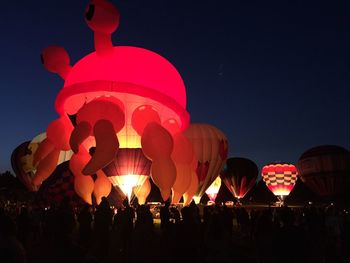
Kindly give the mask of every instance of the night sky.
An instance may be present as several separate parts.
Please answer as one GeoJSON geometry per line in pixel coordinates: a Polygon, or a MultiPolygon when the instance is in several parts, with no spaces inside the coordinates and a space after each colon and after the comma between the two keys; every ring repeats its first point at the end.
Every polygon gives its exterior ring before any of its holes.
{"type": "MultiPolygon", "coordinates": [[[[260,168],[267,163],[277,161],[296,162],[305,149],[322,144],[335,144],[350,149],[350,1],[270,1],[224,0],[220,1],[158,0],[114,0],[121,13],[120,27],[113,36],[114,44],[138,46],[157,52],[172,62],[181,74],[187,89],[187,109],[191,116],[191,121],[211,124],[222,130],[229,139],[229,156],[251,158],[260,168]]],[[[54,109],[55,98],[64,82],[56,75],[46,71],[40,61],[40,52],[51,44],[63,45],[69,53],[73,64],[82,57],[93,50],[93,33],[84,22],[84,12],[89,0],[52,0],[47,1],[3,1],[1,11],[1,97],[0,110],[1,135],[0,172],[10,169],[10,154],[18,145],[45,131],[48,124],[58,117],[54,109]]]]}

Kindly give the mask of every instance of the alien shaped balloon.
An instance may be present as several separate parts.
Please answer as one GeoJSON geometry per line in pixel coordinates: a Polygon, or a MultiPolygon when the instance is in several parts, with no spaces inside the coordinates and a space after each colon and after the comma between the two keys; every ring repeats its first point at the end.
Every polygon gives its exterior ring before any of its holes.
{"type": "Polygon", "coordinates": [[[86,23],[94,33],[94,39],[95,51],[82,58],[75,65],[71,66],[69,57],[64,48],[57,46],[51,46],[45,49],[42,54],[42,62],[47,70],[56,73],[64,79],[64,85],[56,98],[55,107],[59,115],[58,119],[50,123],[46,131],[47,137],[40,144],[34,156],[34,164],[37,170],[32,182],[38,186],[54,171],[61,151],[72,150],[74,153],[70,161],[70,168],[75,177],[75,190],[86,202],[91,203],[91,194],[106,195],[111,188],[110,183],[102,169],[108,165],[116,156],[119,148],[141,148],[146,157],[152,161],[151,174],[153,180],[160,189],[164,200],[168,198],[176,179],[176,161],[171,158],[174,145],[173,137],[186,129],[189,123],[189,115],[186,109],[186,93],[183,80],[173,65],[161,56],[153,52],[142,48],[127,46],[112,46],[111,34],[116,30],[119,24],[119,12],[111,3],[105,0],[94,0],[87,8],[85,16],[86,23]],[[95,181],[90,177],[94,174],[98,175],[95,181]]]}

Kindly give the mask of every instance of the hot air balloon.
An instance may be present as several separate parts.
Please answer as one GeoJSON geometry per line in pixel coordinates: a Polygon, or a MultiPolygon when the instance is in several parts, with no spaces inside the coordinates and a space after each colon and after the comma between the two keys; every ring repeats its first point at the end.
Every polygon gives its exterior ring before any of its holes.
{"type": "MultiPolygon", "coordinates": [[[[29,160],[28,165],[31,165],[30,169],[34,171],[34,175],[36,171],[36,168],[34,162],[34,156],[41,142],[43,142],[46,138],[47,137],[45,132],[43,133],[41,133],[33,138],[30,142],[28,146],[28,149],[30,153],[28,156],[29,160]]],[[[73,154],[74,153],[70,150],[66,151],[60,151],[59,157],[57,161],[57,165],[58,165],[66,161],[70,160],[70,159],[73,154]]]]}
{"type": "Polygon", "coordinates": [[[211,125],[205,124],[191,124],[184,134],[189,139],[193,146],[194,151],[198,161],[196,171],[198,179],[198,187],[194,197],[195,202],[199,203],[200,199],[208,188],[218,176],[224,165],[224,163],[227,157],[228,149],[228,142],[226,137],[222,131],[215,127],[211,125]]]}
{"type": "Polygon", "coordinates": [[[237,158],[231,158],[227,159],[225,167],[221,174],[221,177],[223,181],[235,198],[239,199],[243,198],[254,185],[258,176],[259,170],[256,164],[252,161],[248,159],[236,157],[237,158]]]}
{"type": "Polygon", "coordinates": [[[262,176],[264,181],[271,192],[280,199],[281,202],[283,203],[285,197],[289,195],[293,188],[296,182],[298,173],[296,168],[293,164],[283,163],[276,163],[272,164],[265,165],[262,169],[262,176]]]}
{"type": "MultiPolygon", "coordinates": [[[[75,179],[71,172],[69,168],[69,160],[58,165],[55,170],[49,178],[43,182],[38,191],[36,195],[37,202],[43,206],[48,206],[53,203],[59,205],[64,199],[68,199],[72,204],[77,205],[81,205],[86,201],[81,198],[75,190],[74,184],[75,179]]],[[[122,207],[122,201],[125,197],[118,187],[111,190],[107,197],[111,205],[122,207]]],[[[96,200],[96,204],[99,202],[96,200]]]]}
{"type": "Polygon", "coordinates": [[[36,197],[39,203],[43,205],[43,206],[47,206],[53,203],[59,205],[64,199],[68,199],[71,203],[76,205],[80,205],[84,203],[82,199],[77,195],[74,189],[74,178],[69,168],[69,163],[70,162],[66,161],[57,166],[55,170],[52,174],[49,179],[44,182],[43,183],[37,193],[36,197]]]}
{"type": "Polygon", "coordinates": [[[27,167],[31,166],[31,164],[28,164],[28,160],[24,157],[29,156],[30,152],[28,149],[29,141],[27,141],[18,146],[13,152],[11,156],[11,162],[12,168],[16,176],[25,187],[30,191],[37,191],[38,189],[32,183],[32,175],[31,171],[27,167]]]}
{"type": "Polygon", "coordinates": [[[344,194],[350,187],[350,152],[344,148],[333,145],[324,145],[312,148],[304,152],[299,159],[297,165],[301,180],[314,192],[320,196],[331,197],[344,194]]]}
{"type": "Polygon", "coordinates": [[[148,159],[145,156],[140,148],[124,148],[119,150],[116,157],[110,164],[103,168],[103,170],[111,182],[114,186],[118,186],[128,198],[130,202],[132,193],[134,188],[142,186],[146,180],[148,180],[150,174],[152,162],[148,159]]]}
{"type": "MultiPolygon", "coordinates": [[[[30,191],[37,191],[40,186],[34,185],[32,181],[35,176],[37,169],[35,163],[34,156],[40,144],[46,137],[46,133],[41,133],[33,138],[30,142],[23,143],[15,149],[12,155],[11,160],[13,169],[16,175],[19,179],[26,187],[30,191]]],[[[57,160],[56,166],[70,159],[73,153],[72,151],[60,151],[57,160]]]]}
{"type": "MultiPolygon", "coordinates": [[[[65,81],[56,98],[55,107],[59,117],[48,125],[45,138],[40,142],[33,156],[35,171],[32,183],[39,187],[54,171],[58,163],[62,151],[73,151],[70,161],[70,167],[75,179],[75,190],[89,203],[92,191],[97,199],[108,191],[109,187],[103,171],[118,158],[118,150],[140,149],[151,162],[151,178],[160,189],[163,199],[168,199],[172,189],[180,194],[190,185],[189,180],[176,180],[177,169],[189,174],[182,165],[190,161],[182,162],[181,158],[174,160],[172,154],[174,146],[175,134],[180,134],[189,126],[189,114],[186,109],[186,91],[182,78],[174,66],[167,60],[158,54],[143,48],[128,46],[114,46],[112,42],[112,34],[119,26],[120,13],[115,6],[107,0],[91,1],[86,10],[85,21],[94,34],[95,51],[85,56],[72,66],[66,49],[59,46],[51,46],[43,50],[41,57],[43,66],[49,71],[57,74],[65,81]],[[95,148],[95,152],[89,156],[90,148],[95,148]],[[98,177],[97,181],[91,180],[94,175],[98,177]]],[[[113,182],[123,187],[130,197],[131,188],[139,181],[140,177],[120,182],[126,176],[118,173],[113,182]]],[[[125,155],[122,150],[120,155],[125,155]]]]}
{"type": "Polygon", "coordinates": [[[215,202],[217,195],[221,186],[221,178],[218,176],[214,181],[208,188],[205,192],[208,196],[211,202],[215,202]]]}

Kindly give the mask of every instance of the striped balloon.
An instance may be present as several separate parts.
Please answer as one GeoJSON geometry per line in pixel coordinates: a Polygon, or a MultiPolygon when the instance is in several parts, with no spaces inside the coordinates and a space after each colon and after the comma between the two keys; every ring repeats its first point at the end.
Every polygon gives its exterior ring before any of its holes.
{"type": "Polygon", "coordinates": [[[289,195],[293,188],[296,182],[298,173],[296,168],[293,164],[283,163],[278,163],[274,164],[265,165],[262,169],[262,174],[263,180],[266,184],[269,189],[273,194],[282,198],[289,195]]]}
{"type": "Polygon", "coordinates": [[[220,172],[223,168],[225,162],[227,158],[228,148],[228,141],[226,135],[220,130],[212,125],[206,124],[192,123],[189,127],[184,133],[191,143],[192,143],[194,151],[198,161],[196,172],[198,179],[198,186],[197,191],[194,197],[195,201],[198,203],[200,199],[208,188],[214,181],[218,177],[220,172]]]}

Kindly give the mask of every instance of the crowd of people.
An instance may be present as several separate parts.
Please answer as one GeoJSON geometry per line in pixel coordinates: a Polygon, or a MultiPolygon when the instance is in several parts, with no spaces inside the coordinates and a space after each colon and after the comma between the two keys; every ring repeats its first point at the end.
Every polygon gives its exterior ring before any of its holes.
{"type": "Polygon", "coordinates": [[[279,207],[258,208],[230,207],[220,204],[200,207],[193,203],[189,206],[180,208],[172,205],[168,202],[160,207],[160,222],[154,218],[149,205],[138,205],[132,208],[126,199],[121,207],[112,209],[107,199],[103,198],[102,202],[96,207],[85,205],[81,207],[72,207],[68,200],[63,201],[60,205],[41,208],[31,205],[12,206],[2,201],[0,208],[0,262],[162,262],[306,262],[349,262],[350,217],[347,211],[336,206],[318,207],[309,206],[301,208],[279,207]]]}

